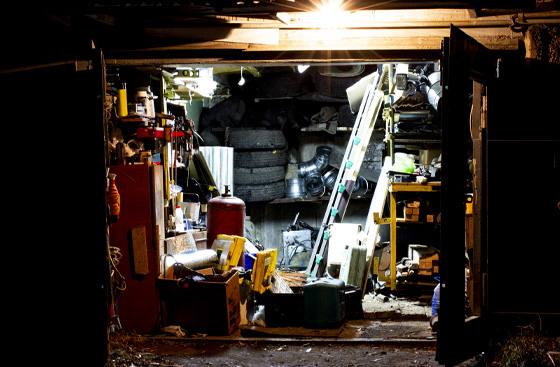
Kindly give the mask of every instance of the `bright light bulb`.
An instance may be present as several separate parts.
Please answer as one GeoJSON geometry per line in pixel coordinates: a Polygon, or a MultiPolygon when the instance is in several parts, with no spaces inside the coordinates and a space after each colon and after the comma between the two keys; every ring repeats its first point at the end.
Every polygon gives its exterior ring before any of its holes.
{"type": "Polygon", "coordinates": [[[298,72],[301,74],[305,72],[310,66],[311,65],[298,65],[297,68],[298,72]]]}
{"type": "Polygon", "coordinates": [[[342,11],[342,0],[323,0],[321,5],[319,10],[325,12],[329,13],[338,12],[342,11]]]}
{"type": "Polygon", "coordinates": [[[238,86],[243,86],[245,84],[245,80],[243,76],[243,67],[241,67],[240,70],[240,79],[238,83],[238,86]]]}
{"type": "Polygon", "coordinates": [[[322,0],[316,12],[311,12],[310,17],[311,22],[315,24],[322,29],[335,29],[340,28],[344,23],[345,25],[348,18],[349,13],[343,9],[343,0],[322,0]]]}
{"type": "Polygon", "coordinates": [[[332,26],[336,26],[340,21],[340,17],[344,11],[342,8],[342,0],[326,0],[328,1],[323,1],[321,6],[319,9],[319,15],[322,19],[321,20],[327,27],[332,26]]]}

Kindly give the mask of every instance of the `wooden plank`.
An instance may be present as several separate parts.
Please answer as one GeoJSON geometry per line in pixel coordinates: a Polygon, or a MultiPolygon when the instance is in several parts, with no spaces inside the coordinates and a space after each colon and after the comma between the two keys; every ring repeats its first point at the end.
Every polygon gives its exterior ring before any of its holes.
{"type": "Polygon", "coordinates": [[[390,157],[386,157],[379,176],[371,203],[366,220],[366,223],[364,231],[366,235],[365,243],[367,250],[366,259],[367,257],[366,275],[363,282],[362,289],[362,297],[365,293],[367,278],[367,273],[372,269],[373,255],[375,247],[378,241],[379,233],[379,225],[381,225],[380,219],[382,218],[388,191],[389,179],[388,172],[392,166],[391,159],[390,157]]]}
{"type": "Polygon", "coordinates": [[[405,346],[410,347],[414,346],[421,347],[435,347],[436,339],[416,338],[350,338],[314,337],[307,337],[304,339],[301,337],[275,337],[265,336],[261,337],[217,336],[204,336],[184,337],[166,336],[154,336],[149,338],[155,340],[169,340],[177,342],[194,343],[206,343],[210,342],[225,343],[229,342],[233,343],[244,342],[282,343],[292,343],[301,344],[303,340],[307,343],[318,344],[324,343],[349,344],[386,345],[405,346]]]}
{"type": "Polygon", "coordinates": [[[389,189],[390,192],[430,192],[439,191],[441,186],[441,182],[428,182],[427,184],[423,184],[411,182],[398,183],[394,182],[390,184],[389,189]]]}
{"type": "Polygon", "coordinates": [[[337,338],[341,334],[343,327],[328,329],[313,329],[301,327],[264,327],[254,325],[250,326],[241,326],[241,336],[260,336],[305,337],[333,338],[337,338]]]}
{"type": "MultiPolygon", "coordinates": [[[[345,27],[363,28],[366,27],[408,27],[412,25],[417,26],[438,23],[443,23],[447,28],[451,22],[458,26],[466,26],[497,25],[508,26],[511,22],[511,15],[502,15],[479,17],[469,9],[401,9],[389,10],[385,9],[383,10],[364,10],[357,12],[353,12],[347,17],[345,27]]],[[[276,16],[284,23],[281,27],[310,27],[316,25],[316,16],[315,18],[307,12],[279,12],[276,16]]]]}
{"type": "Polygon", "coordinates": [[[392,165],[390,157],[386,157],[379,176],[369,210],[365,227],[365,231],[367,238],[366,242],[368,259],[372,256],[377,240],[379,231],[380,219],[382,218],[387,196],[389,181],[388,172],[392,165]]]}
{"type": "MultiPolygon", "coordinates": [[[[150,166],[151,178],[151,189],[152,209],[154,221],[154,244],[156,247],[156,258],[159,259],[161,254],[165,253],[164,245],[165,247],[165,212],[163,195],[164,197],[163,180],[163,166],[150,166]]],[[[163,264],[158,265],[158,276],[164,273],[163,264]]]]}
{"type": "Polygon", "coordinates": [[[131,228],[132,255],[133,261],[133,267],[132,271],[138,275],[145,275],[149,274],[148,261],[147,247],[146,238],[146,230],[145,226],[131,228]]]}
{"type": "Polygon", "coordinates": [[[395,193],[391,191],[390,196],[390,215],[391,219],[390,228],[390,286],[392,290],[396,290],[396,276],[397,240],[396,238],[397,234],[396,215],[397,217],[396,208],[396,202],[395,193]]]}
{"type": "Polygon", "coordinates": [[[289,294],[293,293],[292,289],[290,287],[287,281],[283,279],[283,277],[275,270],[272,274],[272,276],[274,280],[272,284],[272,288],[271,289],[272,293],[276,293],[289,294]]]}
{"type": "MultiPolygon", "coordinates": [[[[450,36],[448,27],[438,27],[422,28],[417,27],[403,28],[334,29],[331,30],[319,29],[243,29],[233,30],[225,34],[212,31],[203,39],[193,37],[189,38],[188,34],[199,34],[200,28],[188,28],[157,30],[159,36],[175,37],[178,41],[175,45],[149,48],[145,50],[235,49],[247,52],[266,51],[322,50],[439,50],[444,37],[450,36]]],[[[483,27],[463,28],[464,31],[487,47],[493,49],[517,49],[519,40],[523,37],[520,33],[516,33],[506,27],[483,27]]]]}
{"type": "Polygon", "coordinates": [[[243,28],[221,27],[164,27],[160,28],[146,28],[145,31],[148,36],[180,40],[201,41],[214,41],[232,43],[246,43],[266,45],[277,45],[279,41],[279,29],[275,28],[243,28]]]}
{"type": "Polygon", "coordinates": [[[198,48],[184,49],[180,47],[176,49],[170,48],[133,50],[114,52],[108,52],[106,64],[114,66],[141,66],[166,65],[171,67],[192,64],[210,65],[215,64],[236,64],[256,66],[287,66],[295,64],[305,64],[367,62],[383,63],[388,62],[407,62],[411,60],[422,61],[435,61],[440,55],[442,50],[333,50],[324,50],[274,51],[248,52],[242,48],[236,49],[232,47],[227,48],[226,43],[221,43],[223,47],[209,48],[198,48]]]}
{"type": "Polygon", "coordinates": [[[485,91],[485,86],[477,82],[473,82],[473,102],[471,114],[471,134],[473,145],[473,213],[471,218],[472,224],[472,250],[470,254],[471,268],[469,293],[470,299],[470,304],[474,315],[481,315],[482,309],[482,228],[481,204],[483,181],[483,173],[484,167],[482,133],[483,129],[486,125],[486,115],[484,99],[485,91]]]}

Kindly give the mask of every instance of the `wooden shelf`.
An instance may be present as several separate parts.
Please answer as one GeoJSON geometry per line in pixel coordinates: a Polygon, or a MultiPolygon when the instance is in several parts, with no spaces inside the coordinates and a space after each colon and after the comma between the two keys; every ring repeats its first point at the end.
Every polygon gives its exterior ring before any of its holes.
{"type": "MultiPolygon", "coordinates": [[[[303,127],[299,129],[301,130],[299,131],[306,132],[328,132],[326,128],[310,127],[303,127]]],[[[337,127],[336,130],[338,132],[349,132],[353,130],[353,127],[352,127],[340,126],[342,127],[337,127]]]]}
{"type": "MultiPolygon", "coordinates": [[[[314,197],[306,198],[308,197],[292,198],[281,198],[270,201],[268,204],[274,204],[297,203],[299,202],[304,203],[321,203],[329,200],[331,196],[324,196],[322,197],[314,197]]],[[[372,195],[366,195],[364,196],[357,196],[351,197],[351,200],[372,199],[372,195]]]]}
{"type": "Polygon", "coordinates": [[[441,181],[433,181],[431,182],[427,182],[426,184],[422,184],[414,182],[391,182],[389,186],[389,192],[439,192],[441,185],[441,181]]]}
{"type": "Polygon", "coordinates": [[[433,145],[437,145],[441,144],[441,139],[437,139],[429,138],[425,139],[419,138],[395,138],[394,141],[397,144],[407,144],[426,145],[428,144],[433,145]]]}
{"type": "Polygon", "coordinates": [[[327,199],[322,199],[325,197],[319,197],[321,198],[316,197],[308,198],[304,197],[301,197],[297,198],[281,198],[270,201],[269,204],[276,204],[295,203],[299,202],[304,203],[320,203],[326,200],[327,199]]]}
{"type": "Polygon", "coordinates": [[[403,224],[422,225],[436,225],[440,223],[434,222],[416,221],[407,221],[403,218],[397,218],[397,224],[403,224]]]}

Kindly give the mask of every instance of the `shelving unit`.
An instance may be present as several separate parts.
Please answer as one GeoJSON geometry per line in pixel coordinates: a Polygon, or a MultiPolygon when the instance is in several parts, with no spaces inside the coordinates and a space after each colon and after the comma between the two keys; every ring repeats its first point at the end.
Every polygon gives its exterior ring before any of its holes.
{"type": "Polygon", "coordinates": [[[390,286],[392,290],[396,290],[396,273],[397,251],[397,224],[408,223],[413,223],[417,225],[422,224],[434,224],[432,223],[409,222],[401,221],[397,217],[397,201],[396,197],[398,192],[429,193],[439,192],[441,188],[441,181],[434,181],[423,184],[412,182],[396,183],[398,182],[390,182],[388,190],[390,195],[390,251],[391,255],[390,268],[390,286]]]}

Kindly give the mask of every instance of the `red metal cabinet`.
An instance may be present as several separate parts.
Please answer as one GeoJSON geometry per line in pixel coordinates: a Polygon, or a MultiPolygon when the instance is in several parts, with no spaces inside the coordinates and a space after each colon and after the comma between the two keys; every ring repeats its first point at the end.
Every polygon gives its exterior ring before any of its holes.
{"type": "Polygon", "coordinates": [[[157,241],[155,239],[155,226],[153,201],[152,196],[158,192],[154,190],[153,179],[154,171],[162,167],[151,167],[147,165],[129,165],[125,166],[112,166],[109,172],[117,174],[116,183],[120,194],[121,206],[120,219],[110,227],[110,245],[118,247],[123,255],[117,267],[126,280],[126,289],[120,293],[118,300],[118,311],[123,329],[140,333],[147,333],[159,327],[160,313],[159,295],[155,285],[159,270],[159,258],[157,241]],[[142,239],[133,246],[132,229],[145,227],[145,247],[142,239]],[[134,269],[135,257],[137,262],[142,262],[142,269],[134,269]]]}

